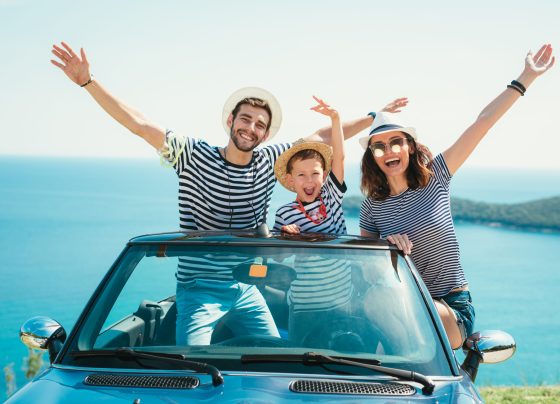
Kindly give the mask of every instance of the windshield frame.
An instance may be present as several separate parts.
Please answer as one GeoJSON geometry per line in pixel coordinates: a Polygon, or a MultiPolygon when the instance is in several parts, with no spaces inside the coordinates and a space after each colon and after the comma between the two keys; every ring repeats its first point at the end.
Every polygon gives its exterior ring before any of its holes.
{"type": "Polygon", "coordinates": [[[430,293],[417,270],[410,256],[411,255],[404,255],[404,257],[412,274],[413,278],[416,283],[428,312],[431,318],[434,328],[439,339],[439,344],[443,348],[453,374],[459,376],[460,372],[455,355],[447,337],[443,324],[440,318],[430,293]]]}
{"type": "Polygon", "coordinates": [[[69,335],[65,344],[53,364],[75,367],[72,360],[67,360],[71,356],[69,352],[70,347],[77,347],[76,337],[84,330],[86,319],[90,318],[102,294],[112,279],[125,271],[124,267],[132,265],[132,270],[146,254],[136,255],[134,251],[135,247],[143,247],[154,251],[154,245],[158,253],[165,252],[168,247],[181,245],[190,247],[197,246],[223,246],[289,248],[297,247],[308,249],[322,248],[335,249],[382,250],[393,250],[403,257],[421,296],[431,320],[431,325],[439,339],[435,344],[439,346],[447,361],[452,377],[460,376],[460,372],[453,352],[450,347],[442,325],[428,291],[409,256],[405,256],[393,246],[376,243],[367,245],[367,238],[349,238],[349,243],[341,243],[331,244],[327,242],[285,241],[259,239],[255,240],[250,238],[244,239],[237,238],[229,242],[196,239],[182,240],[133,240],[128,243],[103,278],[87,303],[69,335]]]}

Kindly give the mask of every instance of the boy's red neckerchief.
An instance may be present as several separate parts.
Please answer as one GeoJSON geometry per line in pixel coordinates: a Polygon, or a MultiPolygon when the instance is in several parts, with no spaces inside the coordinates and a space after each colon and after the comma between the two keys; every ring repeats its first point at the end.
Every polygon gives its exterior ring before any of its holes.
{"type": "Polygon", "coordinates": [[[305,217],[315,224],[319,224],[324,221],[327,217],[327,210],[322,198],[322,196],[319,196],[320,203],[321,203],[318,209],[318,211],[314,218],[309,215],[306,210],[299,198],[296,198],[296,202],[299,204],[295,207],[306,216],[305,217]]]}

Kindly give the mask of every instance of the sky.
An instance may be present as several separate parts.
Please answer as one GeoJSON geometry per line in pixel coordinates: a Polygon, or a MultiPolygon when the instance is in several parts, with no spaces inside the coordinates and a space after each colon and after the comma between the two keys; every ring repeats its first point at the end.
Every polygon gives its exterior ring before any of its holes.
{"type": "MultiPolygon", "coordinates": [[[[0,0],[0,116],[4,127],[0,134],[0,155],[26,155],[145,158],[155,156],[152,147],[116,123],[98,107],[91,97],[49,62],[51,45],[64,40],[76,49],[85,47],[95,78],[116,95],[155,122],[184,135],[201,138],[220,147],[228,142],[221,124],[221,110],[227,97],[240,87],[257,86],[270,90],[281,102],[284,120],[275,141],[291,141],[310,134],[329,123],[328,118],[309,110],[313,105],[312,95],[319,96],[338,109],[343,120],[361,117],[398,97],[409,96],[410,104],[398,118],[417,129],[419,139],[435,153],[445,150],[474,121],[481,110],[522,72],[525,54],[547,42],[560,49],[560,1],[537,1],[380,1],[188,1],[98,0],[94,2],[50,0],[0,0]]],[[[465,165],[476,167],[518,167],[560,169],[560,130],[555,126],[559,103],[555,96],[560,89],[560,63],[536,81],[482,142],[465,165]]],[[[363,152],[356,137],[345,143],[348,163],[358,163],[363,152]]]]}

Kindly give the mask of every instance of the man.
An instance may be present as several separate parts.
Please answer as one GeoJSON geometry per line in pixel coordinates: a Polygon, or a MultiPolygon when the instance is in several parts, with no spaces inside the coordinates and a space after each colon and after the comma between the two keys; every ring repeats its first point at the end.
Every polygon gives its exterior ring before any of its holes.
{"type": "MultiPolygon", "coordinates": [[[[261,89],[247,88],[234,93],[225,104],[223,120],[230,139],[224,148],[207,145],[204,141],[192,138],[181,138],[148,120],[140,113],[115,97],[91,76],[85,51],[81,48],[79,57],[64,41],[60,46],[53,45],[52,53],[59,59],[50,61],[62,70],[70,80],[84,88],[111,117],[154,147],[175,170],[179,178],[179,202],[180,226],[182,230],[213,230],[254,228],[266,220],[265,215],[275,182],[273,166],[278,156],[292,145],[287,143],[256,149],[262,142],[270,139],[279,129],[281,118],[280,105],[271,94],[261,89]]],[[[255,286],[235,282],[232,277],[231,267],[248,259],[240,256],[217,256],[213,254],[202,260],[180,257],[177,273],[177,329],[176,340],[178,344],[201,345],[209,344],[215,324],[227,313],[236,317],[235,322],[241,333],[274,336],[280,336],[264,299],[255,286]]],[[[352,136],[371,125],[373,117],[369,115],[343,125],[346,137],[352,136]]],[[[326,142],[330,139],[330,128],[324,128],[305,139],[326,142]]],[[[396,112],[407,103],[406,99],[398,99],[385,107],[385,111],[396,112]]]]}

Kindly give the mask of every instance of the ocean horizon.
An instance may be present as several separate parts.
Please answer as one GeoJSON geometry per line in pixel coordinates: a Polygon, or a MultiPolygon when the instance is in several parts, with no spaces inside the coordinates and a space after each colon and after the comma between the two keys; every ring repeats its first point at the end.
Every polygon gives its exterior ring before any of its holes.
{"type": "MultiPolygon", "coordinates": [[[[176,174],[170,169],[161,167],[156,159],[115,159],[0,156],[0,302],[2,306],[0,337],[0,366],[13,365],[19,388],[26,382],[21,369],[22,358],[28,353],[18,336],[19,328],[26,319],[38,315],[49,316],[59,321],[69,332],[94,289],[129,239],[140,234],[178,230],[176,174]]],[[[559,299],[560,269],[555,253],[560,243],[560,234],[545,234],[466,223],[456,223],[462,262],[472,292],[477,314],[475,329],[500,329],[513,335],[519,345],[516,354],[504,364],[481,365],[477,385],[531,385],[560,383],[560,318],[556,312],[559,299]]],[[[560,171],[516,169],[488,169],[464,168],[452,180],[452,195],[478,201],[514,203],[560,195],[560,171]]],[[[348,164],[346,170],[348,196],[359,195],[359,166],[348,164]]],[[[276,207],[294,198],[289,192],[276,185],[267,221],[272,224],[276,207]]],[[[357,217],[347,217],[349,234],[359,234],[357,217]]]]}

